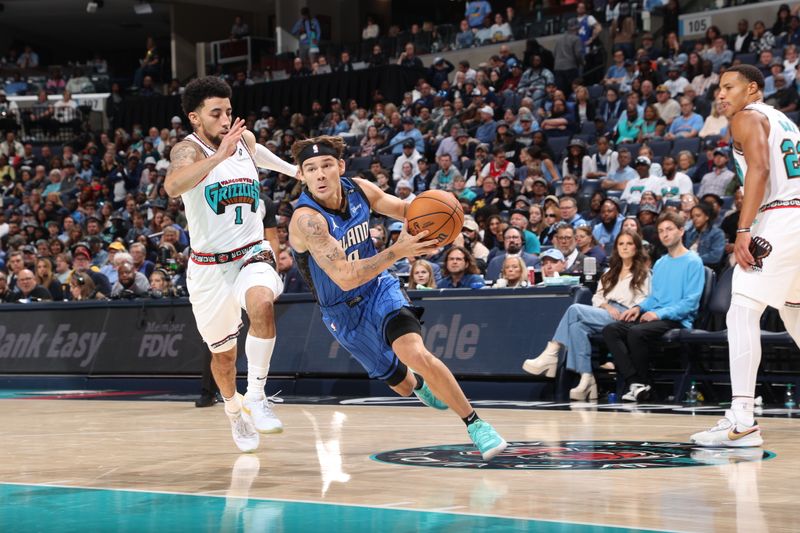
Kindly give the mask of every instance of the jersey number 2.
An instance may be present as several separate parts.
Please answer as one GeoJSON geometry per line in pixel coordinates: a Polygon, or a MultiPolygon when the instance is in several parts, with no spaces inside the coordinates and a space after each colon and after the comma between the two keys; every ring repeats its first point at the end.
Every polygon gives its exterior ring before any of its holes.
{"type": "Polygon", "coordinates": [[[235,220],[235,224],[239,225],[243,224],[242,210],[242,206],[236,206],[235,211],[236,216],[235,220]]]}
{"type": "Polygon", "coordinates": [[[781,144],[781,150],[784,157],[784,162],[788,179],[800,178],[800,161],[797,160],[800,155],[800,141],[796,145],[789,139],[784,139],[781,144]]]}

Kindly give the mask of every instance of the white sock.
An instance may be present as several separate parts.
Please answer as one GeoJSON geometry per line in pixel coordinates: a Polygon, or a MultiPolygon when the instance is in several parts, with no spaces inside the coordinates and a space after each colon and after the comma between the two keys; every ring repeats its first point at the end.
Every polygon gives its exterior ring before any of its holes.
{"type": "Polygon", "coordinates": [[[223,395],[224,404],[226,413],[230,415],[236,414],[241,411],[242,405],[242,398],[240,394],[236,393],[230,398],[225,398],[223,395]]]}
{"type": "Polygon", "coordinates": [[[276,338],[266,339],[258,338],[248,334],[246,338],[245,348],[248,364],[247,383],[247,391],[245,396],[247,400],[256,401],[264,398],[264,389],[272,355],[275,346],[276,338]]]}
{"type": "Polygon", "coordinates": [[[729,349],[729,357],[732,391],[732,410],[738,422],[751,426],[754,422],[753,412],[756,382],[758,369],[761,358],[760,319],[766,305],[738,294],[734,294],[727,318],[729,349]]]}

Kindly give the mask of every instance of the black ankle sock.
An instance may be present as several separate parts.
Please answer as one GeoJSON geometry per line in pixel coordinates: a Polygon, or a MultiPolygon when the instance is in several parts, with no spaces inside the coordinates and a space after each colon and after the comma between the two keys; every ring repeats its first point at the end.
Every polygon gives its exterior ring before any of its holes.
{"type": "Polygon", "coordinates": [[[424,380],[422,376],[416,373],[413,374],[416,379],[416,384],[413,388],[415,389],[413,390],[420,390],[424,385],[424,380]]]}
{"type": "Polygon", "coordinates": [[[476,412],[473,410],[466,418],[462,418],[462,419],[467,426],[471,425],[472,424],[480,419],[476,412]]]}

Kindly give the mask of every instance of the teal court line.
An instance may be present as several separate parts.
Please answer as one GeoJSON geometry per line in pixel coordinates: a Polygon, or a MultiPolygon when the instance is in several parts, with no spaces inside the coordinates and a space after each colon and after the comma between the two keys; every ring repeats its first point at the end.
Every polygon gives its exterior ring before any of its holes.
{"type": "Polygon", "coordinates": [[[0,482],[0,531],[46,531],[50,533],[87,532],[99,533],[108,532],[137,533],[152,532],[277,532],[284,533],[319,532],[420,532],[449,531],[463,533],[537,532],[544,533],[615,533],[656,532],[650,529],[633,529],[606,525],[529,519],[484,515],[292,500],[231,497],[170,492],[99,488],[79,488],[59,485],[23,484],[0,482]]]}

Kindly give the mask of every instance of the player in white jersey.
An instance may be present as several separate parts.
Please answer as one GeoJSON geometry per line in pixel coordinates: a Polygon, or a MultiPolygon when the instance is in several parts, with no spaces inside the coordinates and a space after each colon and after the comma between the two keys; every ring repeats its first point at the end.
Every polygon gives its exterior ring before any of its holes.
{"type": "Polygon", "coordinates": [[[797,343],[800,338],[800,178],[800,131],[795,123],[782,113],[763,103],[764,78],[758,69],[750,65],[740,65],[728,69],[720,79],[719,107],[730,120],[737,174],[744,184],[744,196],[734,248],[736,263],[733,278],[732,299],[727,319],[732,395],[731,409],[712,429],[691,435],[692,441],[699,445],[736,447],[759,446],[764,442],[753,415],[756,380],[761,357],[760,318],[767,305],[777,308],[788,332],[797,343]]]}
{"type": "Polygon", "coordinates": [[[192,248],[187,276],[187,286],[198,329],[212,353],[212,372],[225,402],[225,411],[229,418],[235,443],[244,452],[256,450],[260,433],[282,432],[282,425],[272,411],[270,403],[264,394],[264,387],[276,338],[273,303],[283,290],[283,284],[276,271],[273,245],[264,240],[265,234],[257,166],[294,176],[297,167],[283,161],[255,141],[254,135],[246,129],[242,119],[231,119],[230,87],[218,78],[206,77],[188,83],[182,98],[182,106],[193,127],[193,133],[172,148],[165,188],[170,197],[182,196],[185,207],[192,248]],[[245,346],[248,365],[248,387],[244,397],[236,392],[236,342],[241,325],[241,309],[247,312],[250,324],[245,346]]]}

